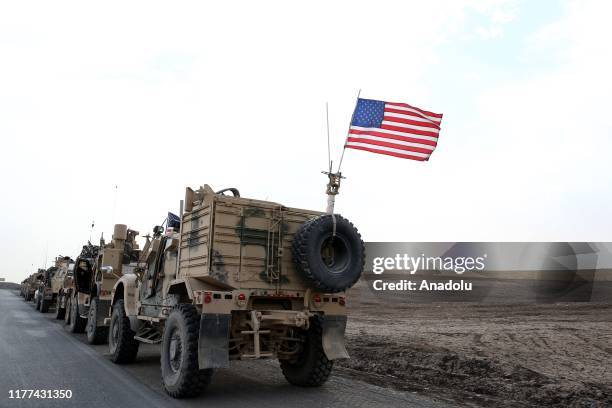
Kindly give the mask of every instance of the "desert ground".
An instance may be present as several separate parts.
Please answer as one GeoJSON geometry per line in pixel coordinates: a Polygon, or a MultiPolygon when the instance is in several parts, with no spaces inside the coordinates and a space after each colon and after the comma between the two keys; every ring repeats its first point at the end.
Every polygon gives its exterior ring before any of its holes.
{"type": "Polygon", "coordinates": [[[471,406],[564,406],[589,407],[612,406],[612,303],[504,304],[446,303],[417,304],[408,302],[400,295],[386,297],[373,294],[366,281],[361,281],[351,290],[349,299],[350,315],[347,330],[348,347],[351,359],[338,363],[340,374],[400,390],[435,396],[457,404],[471,406]]]}

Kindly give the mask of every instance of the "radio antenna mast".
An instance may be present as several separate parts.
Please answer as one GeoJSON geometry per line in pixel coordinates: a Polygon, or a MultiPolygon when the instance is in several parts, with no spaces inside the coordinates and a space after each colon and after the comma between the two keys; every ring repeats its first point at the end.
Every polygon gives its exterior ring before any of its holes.
{"type": "Polygon", "coordinates": [[[93,230],[95,225],[95,221],[93,220],[92,219],[91,227],[90,231],[89,242],[91,242],[93,230]]]}
{"type": "Polygon", "coordinates": [[[338,193],[340,185],[340,180],[345,177],[342,177],[339,171],[335,173],[332,172],[332,167],[333,163],[331,159],[330,146],[329,114],[328,104],[326,101],[326,109],[327,131],[328,153],[328,165],[329,163],[328,171],[323,171],[322,173],[328,175],[328,183],[326,188],[327,200],[327,204],[326,213],[333,214],[335,202],[335,197],[338,193]]]}
{"type": "Polygon", "coordinates": [[[326,102],[326,116],[327,136],[328,157],[329,170],[330,174],[332,170],[332,165],[330,147],[330,138],[329,119],[329,115],[328,102],[326,102]]]}

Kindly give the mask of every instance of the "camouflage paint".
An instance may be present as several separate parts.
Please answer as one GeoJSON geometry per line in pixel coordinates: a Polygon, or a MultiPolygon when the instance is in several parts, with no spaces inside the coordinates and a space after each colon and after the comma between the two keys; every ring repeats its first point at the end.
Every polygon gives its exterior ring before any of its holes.
{"type": "MultiPolygon", "coordinates": [[[[268,263],[268,251],[269,243],[268,239],[269,231],[265,229],[249,228],[245,226],[247,217],[253,217],[266,218],[266,215],[263,209],[259,208],[245,208],[242,213],[239,224],[235,228],[237,234],[240,238],[240,243],[242,246],[251,245],[256,245],[264,248],[264,265],[267,265],[268,263]]],[[[259,274],[260,280],[272,283],[274,280],[269,278],[266,267],[264,266],[264,268],[259,274]]],[[[281,236],[284,236],[288,230],[288,225],[282,220],[279,227],[281,236]]],[[[280,283],[289,283],[289,280],[286,276],[280,275],[280,283]]],[[[278,245],[275,241],[272,246],[272,252],[275,253],[278,251],[278,245]]]]}

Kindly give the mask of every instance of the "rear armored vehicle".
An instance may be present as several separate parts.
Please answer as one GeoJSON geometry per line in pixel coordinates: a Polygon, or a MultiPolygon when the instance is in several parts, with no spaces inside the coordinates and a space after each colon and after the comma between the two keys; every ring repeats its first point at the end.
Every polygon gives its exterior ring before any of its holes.
{"type": "Polygon", "coordinates": [[[346,291],[360,278],[364,263],[364,245],[356,228],[342,216],[288,207],[273,202],[241,198],[236,188],[215,192],[209,185],[194,190],[187,188],[179,216],[168,215],[166,226],[154,227],[153,236],[148,237],[133,273],[124,274],[113,288],[109,343],[111,358],[116,363],[132,362],[136,357],[140,343],[161,343],[161,371],[163,386],[169,395],[179,398],[199,395],[211,380],[214,369],[228,367],[232,360],[278,359],[285,378],[292,384],[302,386],[319,386],[329,378],[334,360],[349,357],[343,341],[346,324],[346,291]]]}

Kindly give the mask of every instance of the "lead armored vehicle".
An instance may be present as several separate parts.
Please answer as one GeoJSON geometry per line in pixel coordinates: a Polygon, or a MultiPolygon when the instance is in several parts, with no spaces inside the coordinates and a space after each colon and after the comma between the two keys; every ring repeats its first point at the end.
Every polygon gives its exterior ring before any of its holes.
{"type": "Polygon", "coordinates": [[[179,398],[198,395],[209,384],[214,369],[228,367],[233,360],[278,359],[285,378],[292,384],[302,386],[319,386],[329,378],[334,360],[348,357],[344,342],[346,322],[346,291],[360,278],[364,264],[364,245],[356,228],[342,216],[288,207],[273,202],[242,198],[235,188],[215,192],[208,184],[195,190],[187,188],[180,216],[169,215],[166,226],[156,227],[144,246],[134,273],[124,274],[113,287],[109,342],[111,358],[115,363],[128,363],[136,358],[140,343],[161,343],[161,372],[163,386],[169,395],[179,398]]]}

